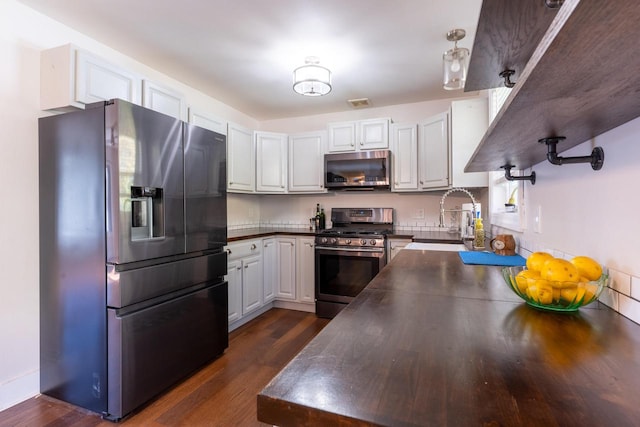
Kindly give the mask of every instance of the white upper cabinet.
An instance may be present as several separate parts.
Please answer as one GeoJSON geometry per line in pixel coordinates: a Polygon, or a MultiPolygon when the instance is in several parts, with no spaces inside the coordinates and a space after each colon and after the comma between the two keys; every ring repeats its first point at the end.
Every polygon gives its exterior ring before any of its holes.
{"type": "Polygon", "coordinates": [[[304,192],[309,193],[326,192],[324,185],[324,155],[326,143],[326,131],[317,131],[291,135],[289,137],[289,147],[288,151],[289,161],[288,165],[289,167],[288,186],[289,192],[304,192]]]}
{"type": "Polygon", "coordinates": [[[357,126],[356,122],[338,122],[334,123],[329,123],[328,128],[329,141],[328,152],[340,152],[355,151],[357,146],[356,142],[357,126]]]}
{"type": "Polygon", "coordinates": [[[359,149],[389,149],[389,129],[390,119],[385,118],[383,119],[377,119],[365,120],[358,122],[358,137],[359,149]]]}
{"type": "Polygon", "coordinates": [[[376,149],[389,149],[389,130],[390,118],[382,118],[380,119],[372,119],[356,121],[328,123],[328,152],[343,152],[376,149]]]}
{"type": "Polygon", "coordinates": [[[465,173],[464,169],[487,130],[489,121],[488,102],[486,98],[478,98],[466,100],[453,101],[451,107],[451,119],[452,177],[451,186],[456,187],[488,187],[488,172],[482,172],[465,173]]]}
{"type": "Polygon", "coordinates": [[[253,135],[253,131],[247,128],[229,122],[227,134],[227,190],[231,192],[255,192],[255,147],[253,135]]]}
{"type": "Polygon", "coordinates": [[[418,127],[416,123],[410,123],[408,124],[392,124],[391,129],[391,139],[392,159],[393,163],[392,168],[393,176],[391,184],[392,191],[418,191],[418,140],[417,133],[418,127]]]}
{"type": "Polygon", "coordinates": [[[141,106],[141,76],[116,66],[98,57],[69,44],[62,46],[42,51],[41,56],[41,109],[67,111],[79,108],[84,108],[85,104],[116,98],[122,99],[141,106]]]}
{"type": "Polygon", "coordinates": [[[145,79],[143,82],[143,106],[153,110],[176,118],[182,120],[186,120],[186,103],[184,95],[178,92],[160,85],[154,82],[145,79]]]}
{"type": "Polygon", "coordinates": [[[286,134],[269,132],[255,131],[256,157],[256,191],[268,193],[287,193],[287,146],[288,139],[286,134]]]}
{"type": "Polygon", "coordinates": [[[189,123],[197,126],[203,128],[225,135],[227,134],[227,121],[208,113],[199,110],[189,106],[188,119],[189,123]]]}
{"type": "Polygon", "coordinates": [[[419,179],[418,181],[419,189],[440,189],[449,187],[449,114],[445,112],[432,117],[419,123],[418,138],[419,179]]]}

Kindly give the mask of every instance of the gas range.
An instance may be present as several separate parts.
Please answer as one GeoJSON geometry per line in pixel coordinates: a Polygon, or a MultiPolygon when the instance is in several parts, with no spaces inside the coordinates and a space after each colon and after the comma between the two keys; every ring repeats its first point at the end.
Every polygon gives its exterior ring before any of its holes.
{"type": "Polygon", "coordinates": [[[393,208],[333,208],[331,212],[331,220],[334,228],[320,231],[316,236],[316,245],[327,247],[380,247],[384,248],[385,244],[386,234],[389,234],[393,228],[393,208]]]}
{"type": "Polygon", "coordinates": [[[332,208],[331,213],[333,228],[316,233],[315,246],[316,278],[315,282],[316,314],[321,317],[333,317],[358,295],[386,264],[386,237],[393,229],[393,208],[332,208]]]}

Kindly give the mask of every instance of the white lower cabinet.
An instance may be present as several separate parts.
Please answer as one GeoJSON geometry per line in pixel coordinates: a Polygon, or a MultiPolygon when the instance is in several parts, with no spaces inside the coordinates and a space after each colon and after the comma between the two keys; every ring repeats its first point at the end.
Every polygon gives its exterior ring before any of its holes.
{"type": "Polygon", "coordinates": [[[276,238],[268,238],[263,240],[263,303],[270,303],[275,297],[275,291],[278,280],[277,275],[278,271],[276,267],[278,263],[276,242],[276,238]]]}
{"type": "Polygon", "coordinates": [[[263,305],[263,271],[262,248],[262,240],[258,239],[229,244],[227,247],[228,261],[227,279],[229,291],[228,295],[229,325],[235,324],[239,326],[244,319],[251,319],[247,315],[257,312],[263,305]]]}
{"type": "Polygon", "coordinates": [[[388,245],[388,262],[390,262],[407,244],[411,243],[412,239],[388,239],[387,243],[388,245]]]}
{"type": "Polygon", "coordinates": [[[228,267],[226,279],[228,283],[228,308],[230,331],[259,315],[273,306],[310,312],[315,312],[315,257],[314,236],[290,236],[286,235],[235,242],[227,245],[228,267]]]}
{"type": "Polygon", "coordinates": [[[243,302],[242,312],[243,316],[257,309],[262,305],[263,281],[263,276],[261,256],[257,255],[242,260],[242,264],[243,288],[242,286],[243,296],[242,298],[243,302]]]}
{"type": "Polygon", "coordinates": [[[228,283],[228,319],[229,325],[242,317],[242,263],[239,259],[235,261],[229,261],[226,279],[228,283]]]}
{"type": "Polygon", "coordinates": [[[296,239],[292,237],[282,237],[276,239],[277,253],[277,263],[275,268],[277,269],[277,285],[276,298],[288,300],[296,300],[296,239]]]}
{"type": "Polygon", "coordinates": [[[315,258],[314,237],[298,237],[297,242],[296,273],[296,278],[298,294],[298,301],[308,303],[315,303],[315,258]]]}

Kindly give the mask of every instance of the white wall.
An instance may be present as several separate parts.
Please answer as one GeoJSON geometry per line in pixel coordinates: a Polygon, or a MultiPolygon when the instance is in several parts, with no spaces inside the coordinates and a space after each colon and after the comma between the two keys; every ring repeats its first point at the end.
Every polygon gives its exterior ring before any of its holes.
{"type": "MultiPolygon", "coordinates": [[[[568,257],[579,255],[588,255],[609,268],[612,278],[611,289],[604,292],[599,300],[640,324],[640,221],[636,217],[640,209],[640,145],[637,140],[640,133],[640,117],[560,154],[562,156],[588,156],[594,146],[602,146],[606,155],[603,167],[600,171],[593,171],[589,164],[572,164],[557,166],[545,161],[532,167],[536,174],[536,185],[526,182],[525,200],[527,212],[526,230],[522,233],[513,233],[519,240],[523,255],[539,250],[551,251],[557,256],[568,257]],[[534,219],[539,205],[542,211],[541,233],[534,232],[534,219]]],[[[559,142],[559,151],[563,148],[559,142]]]]}

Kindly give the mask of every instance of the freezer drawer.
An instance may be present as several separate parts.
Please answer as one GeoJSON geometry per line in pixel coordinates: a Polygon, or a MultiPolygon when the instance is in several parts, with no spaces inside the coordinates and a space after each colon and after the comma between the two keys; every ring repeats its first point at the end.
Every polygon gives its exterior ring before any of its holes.
{"type": "Polygon", "coordinates": [[[221,281],[223,276],[227,273],[227,252],[220,252],[214,254],[210,254],[123,271],[118,271],[121,266],[107,264],[106,269],[107,297],[107,307],[120,308],[174,292],[182,290],[201,283],[221,281]]]}
{"type": "Polygon", "coordinates": [[[190,294],[135,312],[120,316],[117,309],[107,309],[108,325],[108,411],[106,418],[118,420],[171,385],[222,353],[228,345],[227,318],[227,281],[190,294]]]}

